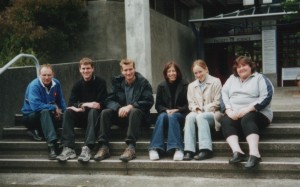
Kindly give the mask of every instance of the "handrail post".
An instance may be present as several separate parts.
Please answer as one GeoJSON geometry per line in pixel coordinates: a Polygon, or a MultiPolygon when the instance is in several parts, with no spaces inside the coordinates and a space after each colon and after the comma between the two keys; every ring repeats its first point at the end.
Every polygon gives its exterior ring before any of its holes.
{"type": "Polygon", "coordinates": [[[17,60],[18,60],[23,57],[28,58],[34,59],[33,60],[35,64],[36,69],[37,77],[39,77],[39,71],[40,67],[38,59],[33,55],[29,54],[20,54],[16,56],[5,65],[4,67],[0,68],[0,75],[11,66],[17,62],[17,60]]]}

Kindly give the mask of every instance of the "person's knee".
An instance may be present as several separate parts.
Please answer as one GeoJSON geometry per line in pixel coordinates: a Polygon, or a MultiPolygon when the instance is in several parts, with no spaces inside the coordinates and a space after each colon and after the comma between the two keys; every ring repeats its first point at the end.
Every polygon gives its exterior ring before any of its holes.
{"type": "Polygon", "coordinates": [[[187,115],[185,119],[186,122],[190,123],[195,121],[195,119],[196,115],[195,115],[191,113],[187,115]]]}
{"type": "Polygon", "coordinates": [[[159,120],[166,120],[168,117],[167,113],[163,112],[164,113],[159,114],[157,118],[159,120]]]}
{"type": "Polygon", "coordinates": [[[134,114],[139,114],[143,113],[142,110],[141,110],[137,108],[132,108],[130,112],[131,114],[136,115],[134,114]]]}
{"type": "Polygon", "coordinates": [[[112,114],[113,110],[111,109],[104,109],[103,111],[102,109],[101,116],[101,117],[104,116],[104,117],[112,114]]]}
{"type": "Polygon", "coordinates": [[[63,115],[63,117],[64,119],[71,118],[71,117],[74,113],[74,111],[70,110],[66,110],[63,115]]]}
{"type": "Polygon", "coordinates": [[[52,111],[51,111],[47,109],[44,109],[40,111],[41,116],[42,115],[46,115],[44,114],[48,115],[46,114],[51,114],[52,111]]]}
{"type": "Polygon", "coordinates": [[[99,114],[99,110],[95,109],[90,109],[88,113],[89,116],[97,116],[99,114]]]}

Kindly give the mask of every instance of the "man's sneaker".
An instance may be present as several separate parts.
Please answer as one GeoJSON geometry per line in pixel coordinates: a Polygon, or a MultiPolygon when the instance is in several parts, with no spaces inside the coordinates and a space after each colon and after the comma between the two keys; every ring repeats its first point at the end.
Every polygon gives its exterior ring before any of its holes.
{"type": "Polygon", "coordinates": [[[133,148],[126,148],[124,152],[120,157],[119,159],[123,161],[123,162],[127,162],[135,158],[136,158],[135,153],[135,149],[133,148]]]}
{"type": "Polygon", "coordinates": [[[91,158],[91,151],[89,147],[87,146],[83,146],[82,149],[80,156],[78,157],[78,161],[84,162],[88,162],[91,158]]]}
{"type": "Polygon", "coordinates": [[[62,153],[56,157],[57,160],[62,161],[67,161],[68,159],[72,159],[76,158],[76,154],[74,150],[75,149],[72,149],[68,147],[63,147],[62,153]]]}
{"type": "Polygon", "coordinates": [[[153,161],[155,160],[159,160],[159,155],[157,151],[158,150],[150,150],[149,153],[149,159],[153,161]]]}
{"type": "Polygon", "coordinates": [[[174,154],[173,160],[175,161],[179,161],[183,160],[184,154],[182,150],[176,149],[175,153],[174,154]]]}
{"type": "Polygon", "coordinates": [[[110,157],[109,147],[108,149],[107,147],[105,148],[101,147],[98,151],[94,157],[95,162],[96,161],[100,161],[110,157]]]}

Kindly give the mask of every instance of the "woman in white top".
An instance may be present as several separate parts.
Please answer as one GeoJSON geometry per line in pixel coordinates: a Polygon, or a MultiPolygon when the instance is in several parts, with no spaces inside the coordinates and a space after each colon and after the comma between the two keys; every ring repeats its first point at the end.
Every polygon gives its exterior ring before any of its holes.
{"type": "Polygon", "coordinates": [[[273,116],[270,106],[271,101],[274,89],[273,86],[268,78],[261,74],[256,72],[255,64],[249,57],[241,56],[235,59],[233,67],[233,75],[230,76],[224,85],[222,91],[222,97],[225,107],[225,116],[221,119],[222,131],[225,138],[233,152],[233,156],[229,161],[230,164],[238,163],[246,160],[246,154],[241,149],[239,143],[239,137],[244,135],[249,146],[249,159],[245,166],[245,169],[251,169],[256,168],[261,160],[261,156],[258,149],[258,146],[260,130],[266,127],[271,123],[273,116]]]}

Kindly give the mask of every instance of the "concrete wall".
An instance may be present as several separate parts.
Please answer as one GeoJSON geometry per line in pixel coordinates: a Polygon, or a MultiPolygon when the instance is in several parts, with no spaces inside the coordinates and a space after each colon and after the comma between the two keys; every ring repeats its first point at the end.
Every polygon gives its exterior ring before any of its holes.
{"type": "Polygon", "coordinates": [[[191,63],[195,60],[196,56],[196,52],[195,48],[196,44],[195,37],[191,29],[190,28],[171,19],[155,11],[151,10],[150,15],[151,39],[152,67],[153,87],[155,92],[158,84],[163,80],[163,76],[162,71],[165,63],[171,60],[175,60],[181,68],[183,75],[183,77],[190,81],[194,79],[191,72],[191,63]]]}
{"type": "MultiPolygon", "coordinates": [[[[23,101],[26,88],[29,82],[35,78],[36,78],[36,71],[35,67],[24,67],[20,68],[15,68],[9,69],[3,73],[0,77],[0,83],[1,87],[0,94],[0,101],[1,105],[0,110],[0,138],[2,135],[2,131],[3,127],[7,127],[14,126],[14,114],[21,113],[20,111],[23,105],[23,101]]],[[[79,71],[78,67],[78,63],[64,63],[66,64],[53,65],[55,73],[55,77],[61,82],[65,99],[67,103],[68,101],[72,85],[77,80],[81,77],[79,71]]],[[[95,66],[95,74],[100,76],[107,80],[108,91],[110,91],[111,85],[111,77],[120,73],[119,64],[119,60],[106,60],[104,61],[96,61],[95,66]]]]}
{"type": "Polygon", "coordinates": [[[64,58],[62,62],[69,62],[76,61],[80,59],[84,56],[92,57],[90,58],[95,59],[121,59],[126,57],[126,40],[125,19],[125,15],[124,4],[125,3],[121,2],[99,0],[97,1],[87,1],[87,6],[89,18],[88,29],[84,32],[83,37],[83,42],[81,46],[78,46],[78,48],[64,58]]]}
{"type": "MultiPolygon", "coordinates": [[[[65,58],[63,62],[77,61],[85,55],[94,59],[115,59],[119,60],[126,57],[126,35],[124,2],[97,0],[99,1],[88,1],[87,6],[89,14],[89,28],[84,34],[84,42],[82,46],[75,50],[65,58]]],[[[156,92],[156,87],[161,80],[163,79],[162,72],[163,65],[170,60],[176,60],[182,69],[184,77],[190,80],[193,79],[190,69],[191,63],[196,58],[195,41],[194,34],[190,28],[167,17],[151,9],[150,14],[151,44],[152,76],[153,91],[156,92]]]]}

